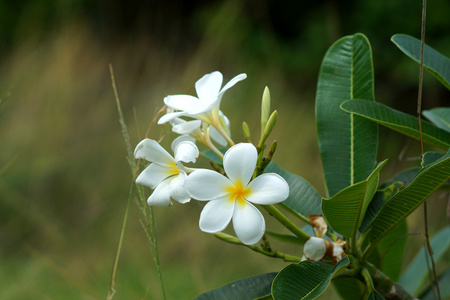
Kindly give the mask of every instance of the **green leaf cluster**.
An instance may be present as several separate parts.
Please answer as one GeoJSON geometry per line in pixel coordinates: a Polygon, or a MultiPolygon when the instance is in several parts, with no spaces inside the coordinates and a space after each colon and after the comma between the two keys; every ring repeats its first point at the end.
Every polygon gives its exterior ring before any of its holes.
{"type": "MultiPolygon", "coordinates": [[[[346,256],[335,265],[328,261],[305,261],[289,265],[277,274],[266,274],[239,281],[202,295],[197,299],[254,299],[314,299],[320,296],[333,280],[337,291],[345,299],[384,299],[394,287],[398,296],[408,300],[414,297],[430,297],[429,273],[425,263],[425,249],[420,251],[410,265],[403,270],[403,255],[408,231],[406,218],[435,192],[448,183],[450,176],[450,108],[433,108],[422,113],[430,122],[422,120],[420,129],[417,117],[406,114],[374,101],[374,73],[370,43],[364,35],[358,33],[340,39],[331,46],[325,55],[320,69],[316,98],[316,117],[318,138],[327,194],[324,198],[304,179],[283,169],[272,161],[263,171],[277,173],[286,179],[290,187],[289,198],[282,203],[282,207],[309,225],[308,215],[323,214],[329,226],[329,237],[333,242],[337,236],[347,242],[346,256]],[[377,162],[378,132],[379,124],[442,150],[425,153],[420,166],[402,171],[380,184],[380,173],[388,160],[377,162]],[[249,293],[241,291],[241,286],[248,286],[249,293]],[[245,293],[245,298],[238,298],[245,293]]],[[[424,67],[449,89],[450,79],[450,60],[427,45],[424,54],[424,67]]],[[[392,37],[392,41],[407,55],[417,62],[420,60],[420,41],[412,37],[398,34],[392,37]]],[[[448,225],[432,238],[431,245],[435,252],[436,261],[441,262],[450,247],[448,225]]],[[[303,243],[297,236],[268,232],[268,236],[296,243],[303,243]]],[[[450,274],[446,266],[438,270],[441,274],[439,280],[448,280],[450,274]]]]}

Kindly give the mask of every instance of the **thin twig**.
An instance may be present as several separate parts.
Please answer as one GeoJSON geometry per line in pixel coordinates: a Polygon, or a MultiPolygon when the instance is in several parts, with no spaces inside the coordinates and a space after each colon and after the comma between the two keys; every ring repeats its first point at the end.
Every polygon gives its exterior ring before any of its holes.
{"type": "MultiPolygon", "coordinates": [[[[424,56],[425,37],[426,17],[426,11],[427,1],[423,0],[422,11],[421,37],[420,67],[419,72],[418,100],[417,105],[417,111],[419,130],[419,136],[421,152],[421,157],[423,157],[424,153],[422,136],[421,117],[422,98],[423,78],[424,56]]],[[[432,270],[434,275],[434,279],[439,299],[441,299],[441,297],[437,273],[433,256],[433,252],[431,247],[428,228],[427,205],[427,201],[425,200],[423,205],[424,209],[424,216],[425,234],[427,247],[431,262],[432,266],[432,270]]]]}

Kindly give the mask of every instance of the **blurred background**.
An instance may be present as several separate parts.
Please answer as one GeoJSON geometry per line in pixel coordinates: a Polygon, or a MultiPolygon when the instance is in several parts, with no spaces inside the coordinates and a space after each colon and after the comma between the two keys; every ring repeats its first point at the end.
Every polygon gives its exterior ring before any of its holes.
{"type": "MultiPolygon", "coordinates": [[[[248,78],[226,93],[221,109],[231,119],[233,140],[242,142],[241,123],[247,121],[256,139],[259,135],[260,100],[265,86],[269,86],[272,97],[272,108],[279,111],[279,121],[271,138],[279,140],[275,160],[284,168],[307,179],[324,196],[323,178],[317,143],[314,115],[315,88],[321,60],[328,47],[340,37],[358,32],[366,34],[373,47],[376,95],[378,101],[412,114],[416,111],[418,66],[400,52],[388,39],[397,32],[420,37],[421,0],[344,1],[226,0],[157,1],[127,0],[22,0],[0,2],[0,299],[105,299],[109,289],[110,276],[132,179],[121,134],[108,65],[113,65],[119,95],[133,146],[146,136],[156,139],[165,134],[163,145],[168,146],[174,137],[168,128],[149,126],[166,94],[195,94],[194,82],[205,74],[217,70],[223,73],[225,82],[240,73],[247,72],[248,78]]],[[[279,260],[263,257],[244,248],[224,243],[197,229],[201,204],[181,205],[176,203],[173,207],[154,209],[161,265],[167,299],[191,299],[201,293],[241,278],[278,270],[287,264],[279,260]]],[[[116,277],[116,299],[163,299],[149,243],[139,223],[140,213],[132,202],[116,277]]],[[[419,163],[410,159],[419,156],[418,142],[381,128],[379,159],[390,158],[381,175],[386,179],[402,168],[419,163]]],[[[426,42],[445,55],[450,55],[450,1],[436,0],[428,5],[426,42]]],[[[449,105],[449,94],[438,81],[426,74],[424,85],[424,109],[449,105]]],[[[437,194],[430,205],[431,234],[448,222],[446,211],[448,194],[437,194]]],[[[422,231],[422,217],[419,211],[409,218],[410,230],[422,231]]],[[[273,248],[300,256],[301,249],[273,241],[273,248]]],[[[414,247],[407,247],[406,262],[416,253],[414,247]]],[[[420,238],[410,238],[409,245],[421,245],[420,238]]]]}

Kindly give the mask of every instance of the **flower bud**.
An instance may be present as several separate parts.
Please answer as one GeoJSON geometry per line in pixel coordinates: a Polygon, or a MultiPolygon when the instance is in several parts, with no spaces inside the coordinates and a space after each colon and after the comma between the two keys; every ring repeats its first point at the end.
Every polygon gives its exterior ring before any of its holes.
{"type": "Polygon", "coordinates": [[[271,101],[270,92],[267,86],[266,86],[263,93],[261,109],[261,136],[263,136],[267,122],[268,122],[270,111],[270,103],[271,101]]]}
{"type": "Polygon", "coordinates": [[[325,239],[315,237],[311,237],[305,244],[303,249],[304,255],[307,260],[314,261],[319,261],[325,258],[326,257],[327,249],[327,241],[329,244],[329,241],[323,240],[325,239]]]}
{"type": "Polygon", "coordinates": [[[248,124],[245,122],[243,122],[242,126],[244,137],[246,141],[246,142],[251,143],[251,134],[248,124]]]}

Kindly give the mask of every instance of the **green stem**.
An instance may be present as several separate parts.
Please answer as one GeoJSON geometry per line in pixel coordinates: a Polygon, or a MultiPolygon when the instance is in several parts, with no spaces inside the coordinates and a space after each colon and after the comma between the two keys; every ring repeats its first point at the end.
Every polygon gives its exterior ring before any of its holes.
{"type": "Polygon", "coordinates": [[[295,256],[290,255],[277,251],[268,251],[261,248],[255,245],[248,245],[244,244],[237,238],[233,236],[223,233],[219,232],[214,234],[217,238],[229,243],[244,246],[254,251],[270,257],[279,258],[283,259],[284,261],[291,262],[300,262],[302,258],[295,256]]]}
{"type": "Polygon", "coordinates": [[[228,133],[226,133],[220,123],[218,124],[219,125],[215,124],[213,126],[226,140],[230,146],[236,145],[230,137],[228,133]]]}
{"type": "MultiPolygon", "coordinates": [[[[212,142],[210,138],[210,133],[209,128],[204,128],[207,130],[204,130],[204,144],[208,147],[217,155],[223,160],[224,155],[218,150],[212,142]]],[[[207,123],[202,123],[205,124],[207,123]]]]}
{"type": "Polygon", "coordinates": [[[273,205],[262,205],[262,207],[268,211],[270,215],[271,215],[275,218],[284,226],[293,233],[301,240],[303,244],[311,237],[299,228],[273,205]]]}

